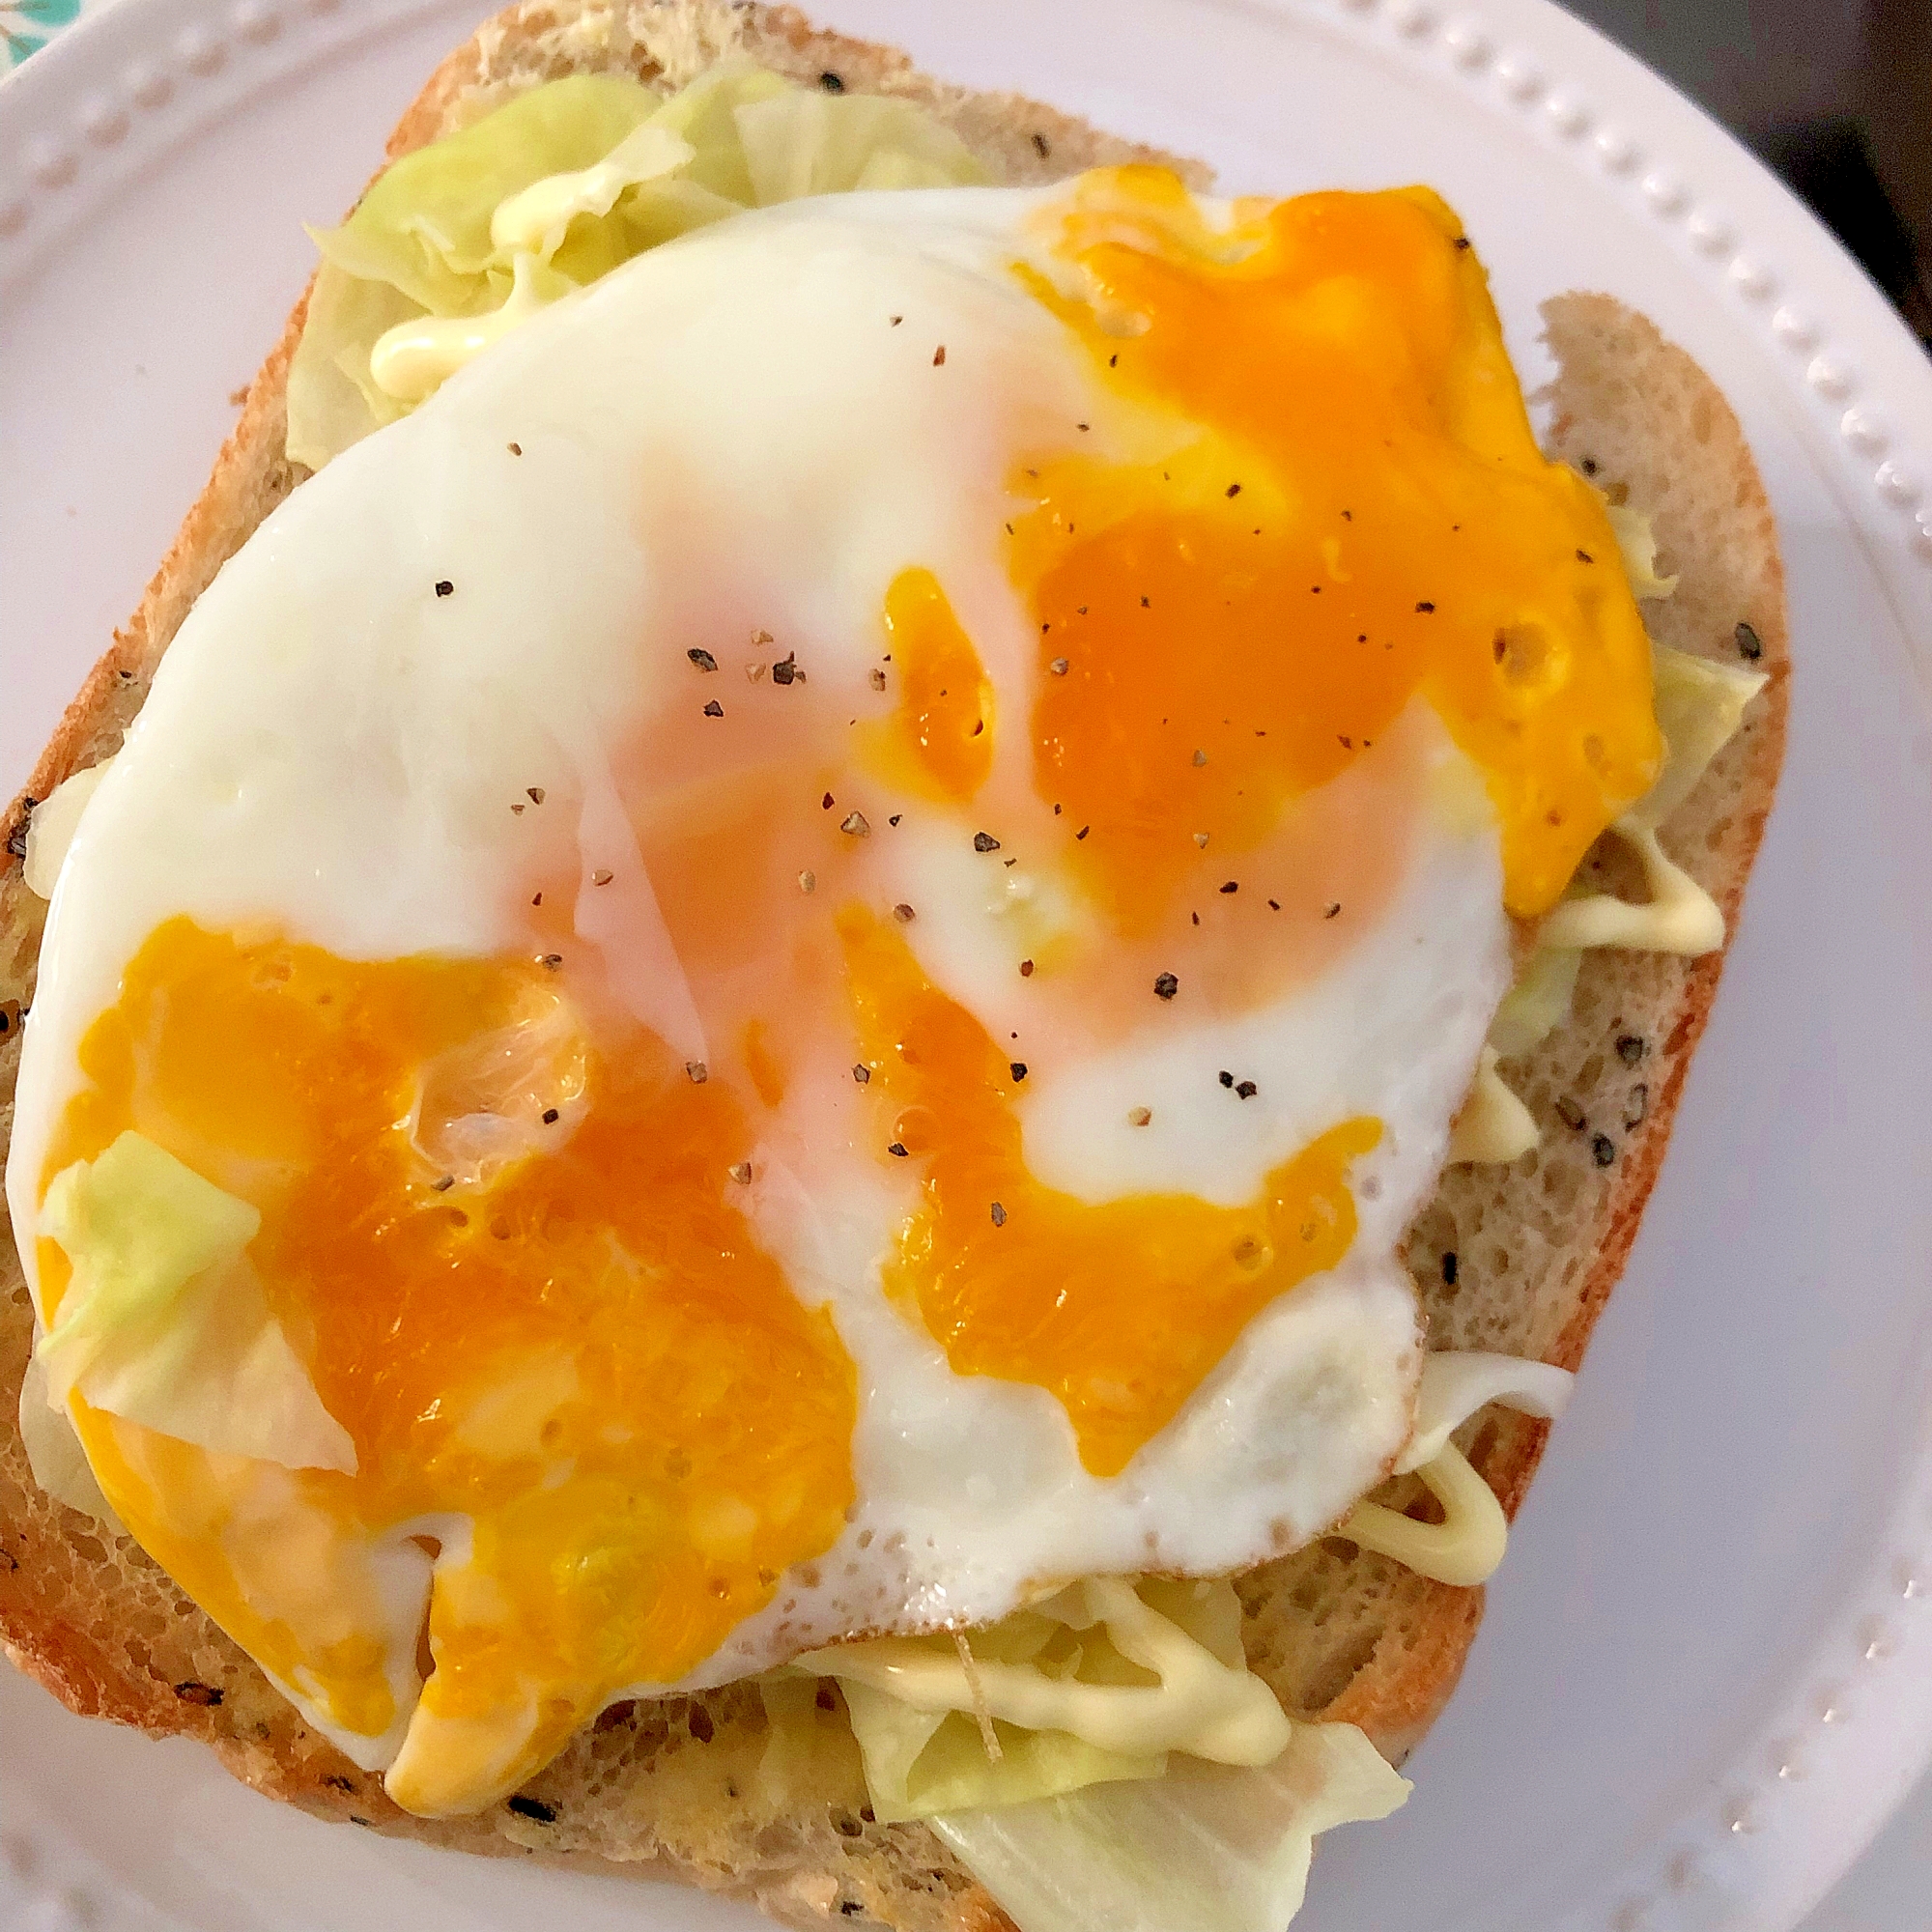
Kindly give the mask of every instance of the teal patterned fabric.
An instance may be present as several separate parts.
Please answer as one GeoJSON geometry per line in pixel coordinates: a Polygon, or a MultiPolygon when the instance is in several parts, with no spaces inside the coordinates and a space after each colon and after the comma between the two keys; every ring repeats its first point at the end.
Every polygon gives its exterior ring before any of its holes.
{"type": "Polygon", "coordinates": [[[12,69],[46,43],[57,31],[71,23],[80,13],[81,0],[0,0],[0,74],[12,69]]]}

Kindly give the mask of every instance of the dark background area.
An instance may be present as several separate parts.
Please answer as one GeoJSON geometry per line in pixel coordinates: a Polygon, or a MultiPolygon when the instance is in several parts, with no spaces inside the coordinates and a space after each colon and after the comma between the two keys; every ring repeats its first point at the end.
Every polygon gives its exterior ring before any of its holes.
{"type": "Polygon", "coordinates": [[[1564,0],[1564,4],[1686,91],[1777,170],[1860,259],[1924,342],[1932,347],[1932,0],[1564,0]]]}

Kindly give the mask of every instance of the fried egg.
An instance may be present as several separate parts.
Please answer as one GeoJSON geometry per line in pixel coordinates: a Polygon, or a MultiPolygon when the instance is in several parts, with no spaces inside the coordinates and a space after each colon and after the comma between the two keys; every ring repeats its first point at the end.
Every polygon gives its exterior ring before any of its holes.
{"type": "Polygon", "coordinates": [[[75,1391],[70,1407],[106,1495],[139,1539],[327,1734],[418,1813],[469,1810],[517,1786],[614,1698],[740,1678],[843,1635],[980,1624],[1086,1574],[1233,1571],[1319,1535],[1390,1467],[1409,1435],[1422,1339],[1400,1239],[1435,1182],[1511,963],[1511,917],[1538,914],[1659,763],[1646,642],[1597,498],[1537,452],[1478,264],[1450,211],[1424,190],[1210,205],[1154,170],[1119,170],[1051,189],[845,194],[747,214],[646,254],[503,338],[418,410],[307,480],[222,570],[180,630],[124,749],[85,808],[54,893],[18,1091],[8,1195],[44,1322],[73,1285],[49,1189],[134,1133],[252,1210],[248,1279],[352,1454],[300,1466],[171,1435],[75,1391]]]}

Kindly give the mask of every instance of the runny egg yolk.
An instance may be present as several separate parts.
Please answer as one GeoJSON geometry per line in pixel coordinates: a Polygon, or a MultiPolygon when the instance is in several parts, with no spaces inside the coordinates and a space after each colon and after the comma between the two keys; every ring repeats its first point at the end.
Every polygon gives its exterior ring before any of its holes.
{"type": "Polygon", "coordinates": [[[950,803],[968,804],[986,782],[993,766],[994,692],[980,659],[934,575],[922,567],[902,571],[887,589],[883,625],[893,648],[886,661],[897,666],[897,697],[894,715],[875,738],[884,770],[913,791],[950,803]]]}
{"type": "MultiPolygon", "coordinates": [[[[805,1311],[731,1200],[730,1169],[750,1151],[744,1111],[724,1082],[696,1082],[652,1036],[587,1030],[540,961],[412,959],[366,965],[280,940],[242,941],[176,919],[151,936],[83,1045],[89,1087],[64,1121],[54,1164],[92,1157],[132,1126],[263,1212],[251,1257],[328,1410],[354,1437],[359,1472],[294,1471],[274,1536],[242,1536],[235,1463],[95,1413],[82,1423],[91,1454],[147,1546],[250,1652],[289,1682],[307,1683],[354,1728],[380,1734],[392,1716],[366,1633],[332,1649],[277,1610],[289,1573],[348,1568],[341,1546],[416,1519],[462,1515],[474,1526],[469,1559],[440,1576],[428,1635],[436,1665],[417,1720],[446,1756],[424,1808],[482,1800],[533,1773],[624,1684],[678,1679],[772,1595],[780,1573],[834,1542],[851,1495],[855,1371],[826,1313],[805,1311]]],[[[66,1271],[50,1241],[41,1251],[51,1285],[66,1271]]]]}
{"type": "Polygon", "coordinates": [[[1107,388],[1178,426],[1167,446],[1142,463],[1103,462],[1080,453],[1026,462],[1013,483],[1035,505],[1017,524],[1010,565],[1037,616],[1041,675],[1034,714],[1036,783],[1091,831],[1072,860],[1124,928],[1155,922],[1204,864],[1194,834],[1219,854],[1250,847],[1275,823],[1285,800],[1325,782],[1365,751],[1418,692],[1483,773],[1501,827],[1508,909],[1526,918],[1548,909],[1605,826],[1652,783],[1662,754],[1652,705],[1649,648],[1600,498],[1580,477],[1539,453],[1480,267],[1452,212],[1431,191],[1315,194],[1244,208],[1231,232],[1211,232],[1178,180],[1155,169],[1086,175],[1047,217],[1071,291],[1022,271],[1084,344],[1107,388]]]}
{"type": "MultiPolygon", "coordinates": [[[[1000,690],[934,572],[908,556],[882,593],[874,674],[760,677],[703,707],[689,697],[617,730],[611,775],[712,1054],[696,1071],[627,1014],[564,913],[598,856],[567,837],[504,889],[530,929],[524,956],[353,963],[287,939],[159,926],[83,1041],[84,1087],[59,1122],[42,1183],[133,1127],[263,1213],[250,1258],[325,1406],[355,1441],[356,1475],[241,1466],[80,1405],[83,1437],[109,1495],[147,1547],[254,1656],[354,1731],[379,1736],[395,1715],[365,1544],[427,1520],[465,1519],[472,1544],[441,1561],[426,1636],[435,1667],[390,1790],[412,1809],[469,1809],[516,1786],[618,1689],[678,1679],[838,1536],[850,1501],[858,1378],[828,1315],[804,1308],[745,1209],[740,1176],[833,1029],[904,1209],[880,1260],[886,1291],[943,1347],[954,1371],[1037,1384],[1064,1405],[1085,1468],[1109,1476],[1176,1415],[1263,1306],[1346,1255],[1356,1232],[1349,1164],[1379,1143],[1379,1122],[1349,1117],[1278,1161],[1243,1208],[1157,1193],[1087,1204],[1036,1180],[1023,1155],[1019,1073],[981,1023],[922,970],[913,908],[880,893],[879,855],[903,816],[1009,829],[978,848],[996,882],[1019,853],[1081,903],[1029,986],[1096,1044],[1261,1006],[1297,976],[1342,966],[1349,931],[1320,915],[1337,866],[1363,925],[1401,872],[1406,816],[1427,808],[1400,720],[1421,698],[1481,773],[1500,830],[1508,907],[1528,916],[1550,904],[1596,835],[1650,783],[1660,758],[1646,640],[1599,499],[1537,452],[1479,267],[1446,208],[1424,190],[1249,205],[1214,231],[1173,177],[1131,168],[1087,176],[1042,213],[1053,273],[1018,270],[1094,378],[1096,410],[1051,447],[1011,445],[1011,520],[984,533],[1025,615],[1027,680],[1000,690]],[[1186,959],[1188,1001],[1156,1001],[1148,965],[1186,959]],[[1386,734],[1365,801],[1338,783],[1386,734]]],[[[719,636],[652,639],[682,677],[719,636]]],[[[41,1242],[43,1313],[58,1305],[65,1259],[41,1242]]]]}
{"type": "Polygon", "coordinates": [[[1084,1466],[1097,1476],[1114,1476],[1174,1415],[1261,1308],[1309,1276],[1337,1264],[1353,1241],[1357,1216],[1346,1179],[1349,1163],[1378,1144],[1380,1123],[1357,1117],[1339,1123],[1274,1169],[1252,1205],[1227,1209],[1182,1194],[1147,1194],[1093,1206],[1037,1181],[1027,1170],[1014,1110],[1018,1078],[977,1019],[926,980],[901,935],[868,914],[852,908],[840,920],[867,1064],[891,1118],[894,1144],[923,1167],[922,1200],[885,1265],[886,1288],[911,1301],[957,1373],[989,1375],[1044,1386],[1065,1406],[1084,1466]]]}

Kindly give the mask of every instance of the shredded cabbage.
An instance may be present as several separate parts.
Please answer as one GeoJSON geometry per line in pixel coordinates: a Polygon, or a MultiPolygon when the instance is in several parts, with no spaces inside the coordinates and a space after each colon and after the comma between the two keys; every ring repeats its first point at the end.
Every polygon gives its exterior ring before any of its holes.
{"type": "Polygon", "coordinates": [[[17,1407],[20,1435],[34,1480],[44,1492],[67,1507],[98,1520],[114,1534],[127,1534],[125,1526],[104,1498],[68,1412],[51,1406],[44,1368],[37,1354],[28,1360],[17,1407]]]}
{"type": "Polygon", "coordinates": [[[347,1434],[327,1412],[270,1307],[245,1252],[260,1226],[259,1210],[209,1182],[156,1144],[129,1130],[93,1161],[77,1161],[54,1178],[42,1208],[42,1232],[63,1250],[72,1270],[52,1322],[35,1350],[51,1406],[64,1410],[76,1394],[89,1406],[203,1447],[298,1467],[355,1470],[356,1454],[347,1434]]]}
{"type": "Polygon", "coordinates": [[[1544,947],[1533,953],[1516,983],[1497,1008],[1489,1035],[1489,1043],[1500,1058],[1515,1058],[1532,1050],[1569,1016],[1581,960],[1580,950],[1544,947]]]}
{"type": "MultiPolygon", "coordinates": [[[[380,176],[342,229],[314,236],[326,259],[359,279],[385,281],[423,309],[441,315],[472,313],[491,304],[479,283],[492,268],[507,274],[511,264],[491,240],[491,221],[501,203],[548,177],[578,172],[602,160],[659,108],[659,98],[643,84],[618,75],[576,74],[528,90],[471,126],[399,159],[380,176]]],[[[579,285],[593,280],[626,257],[619,235],[602,221],[576,225],[553,259],[555,267],[579,285]]]]}
{"type": "Polygon", "coordinates": [[[1088,1578],[970,1635],[971,1668],[951,1635],[876,1639],[808,1654],[793,1666],[840,1681],[876,1814],[889,1821],[1026,1802],[1107,1781],[1160,1776],[1173,1750],[1224,1762],[1262,1764],[1274,1758],[1288,1742],[1290,1724],[1267,1687],[1249,1671],[1241,1645],[1239,1604],[1229,1580],[1088,1578]]]}
{"type": "Polygon", "coordinates": [[[1295,1724],[1286,1748],[1265,1768],[1232,1768],[1178,1757],[1161,1778],[1107,1784],[1019,1804],[937,1814],[927,1822],[1025,1932],[1282,1932],[1303,1901],[1315,1835],[1344,1823],[1381,1819],[1401,1805],[1411,1789],[1353,1725],[1295,1724]]]}
{"type": "Polygon", "coordinates": [[[47,796],[33,807],[28,826],[22,874],[29,890],[43,899],[50,899],[67,854],[86,806],[114,761],[111,755],[93,766],[71,774],[47,796]]]}
{"type": "Polygon", "coordinates": [[[1708,893],[1662,851],[1656,830],[1690,794],[1715,756],[1739,729],[1745,708],[1767,681],[1763,675],[1656,644],[1653,653],[1657,717],[1666,745],[1665,766],[1652,789],[1612,826],[1642,865],[1650,899],[1638,905],[1601,894],[1575,895],[1562,900],[1547,916],[1539,938],[1550,948],[1625,947],[1695,956],[1721,948],[1725,934],[1721,912],[1708,893]]]}
{"type": "Polygon", "coordinates": [[[288,454],[313,469],[407,412],[462,360],[539,303],[510,308],[513,290],[554,300],[594,281],[640,252],[746,209],[822,192],[978,184],[988,177],[959,140],[923,109],[904,100],[810,92],[745,61],[716,66],[668,99],[624,76],[574,75],[533,88],[468,128],[395,162],[340,229],[314,234],[323,258],[288,383],[288,454]],[[391,384],[371,353],[424,324],[493,318],[472,339],[444,338],[445,367],[391,384]]]}
{"type": "Polygon", "coordinates": [[[1677,586],[1678,577],[1661,578],[1655,570],[1657,544],[1651,515],[1605,499],[1604,508],[1619,546],[1625,571],[1634,596],[1640,600],[1656,600],[1669,597],[1677,586]]]}
{"type": "Polygon", "coordinates": [[[1745,708],[1766,683],[1765,675],[1660,645],[1652,646],[1656,713],[1667,749],[1665,764],[1654,786],[1626,815],[1647,829],[1657,829],[1688,798],[1716,755],[1739,729],[1745,708]]]}
{"type": "Polygon", "coordinates": [[[1003,1804],[1106,1779],[1158,1776],[1170,1749],[1227,1763],[1257,1765],[1270,1761],[1288,1743],[1290,1723],[1266,1685],[1249,1671],[1238,1640],[1238,1605],[1227,1581],[1184,1584],[1165,1592],[1120,1577],[1089,1577],[971,1637],[970,1660],[949,1636],[881,1638],[806,1654],[795,1664],[842,1684],[879,1815],[919,1816],[938,1806],[1003,1804]],[[946,1723],[970,1711],[974,1723],[946,1723]],[[1208,1606],[1217,1590],[1228,1605],[1208,1606]]]}
{"type": "Polygon", "coordinates": [[[887,1823],[928,1817],[937,1811],[1007,1805],[1062,1794],[1103,1782],[1160,1776],[1169,1766],[1166,1752],[1138,1755],[1107,1750],[1064,1730],[1026,1728],[991,1719],[1000,1753],[997,1761],[988,1758],[978,1724],[965,1713],[918,1711],[890,1693],[848,1679],[841,1686],[864,1761],[867,1786],[875,1816],[887,1823]]]}
{"type": "Polygon", "coordinates": [[[991,178],[956,136],[913,102],[875,97],[836,96],[791,89],[737,111],[736,122],[751,178],[755,206],[768,206],[802,197],[846,191],[979,185],[991,178]]]}

